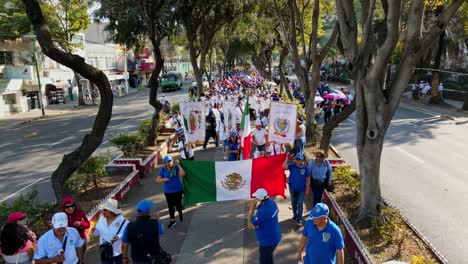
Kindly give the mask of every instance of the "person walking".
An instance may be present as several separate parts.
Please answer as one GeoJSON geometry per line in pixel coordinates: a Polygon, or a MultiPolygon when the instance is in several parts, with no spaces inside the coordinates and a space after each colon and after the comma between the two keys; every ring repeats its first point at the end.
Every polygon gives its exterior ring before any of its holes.
{"type": "Polygon", "coordinates": [[[296,222],[297,227],[302,227],[303,225],[302,219],[303,213],[303,206],[305,195],[310,195],[310,177],[307,166],[303,163],[303,156],[300,154],[296,154],[294,157],[294,162],[288,164],[288,155],[286,158],[283,165],[283,168],[290,171],[288,182],[289,186],[290,195],[291,203],[293,214],[292,220],[296,222]]]}
{"type": "Polygon", "coordinates": [[[306,222],[300,239],[299,248],[296,260],[301,261],[305,264],[323,263],[340,264],[344,264],[344,240],[340,228],[333,221],[329,219],[329,209],[327,205],[322,203],[317,203],[309,213],[310,217],[306,222]],[[302,256],[305,248],[305,257],[302,256]]]}
{"type": "Polygon", "coordinates": [[[294,154],[299,154],[303,155],[304,153],[304,147],[306,140],[306,128],[304,123],[303,122],[302,118],[299,117],[297,120],[296,135],[296,137],[294,147],[294,154]]]}
{"type": "Polygon", "coordinates": [[[328,122],[332,115],[333,103],[331,99],[327,99],[324,103],[323,107],[324,115],[324,123],[326,124],[328,122]]]}
{"type": "Polygon", "coordinates": [[[203,145],[203,149],[206,149],[206,145],[207,145],[210,138],[212,138],[215,140],[215,144],[216,150],[218,147],[218,139],[216,131],[216,120],[215,118],[212,110],[209,110],[208,114],[205,118],[206,123],[205,134],[205,140],[203,145]]]}
{"type": "Polygon", "coordinates": [[[227,156],[228,161],[233,161],[238,160],[239,156],[239,143],[237,137],[237,132],[233,131],[231,132],[230,133],[230,137],[228,141],[227,142],[225,150],[226,150],[227,156]]]}
{"type": "Polygon", "coordinates": [[[325,155],[323,150],[318,150],[315,154],[315,159],[310,161],[308,168],[309,175],[311,176],[311,184],[313,195],[313,204],[314,206],[322,201],[322,197],[324,190],[326,186],[330,186],[332,182],[332,169],[330,163],[325,159],[325,155]]]}
{"type": "Polygon", "coordinates": [[[167,154],[163,159],[164,165],[160,170],[156,179],[156,183],[160,184],[163,183],[164,193],[167,202],[170,218],[170,222],[168,225],[169,229],[173,228],[176,224],[175,215],[175,210],[177,209],[180,221],[183,222],[183,214],[182,199],[183,189],[180,177],[185,176],[185,171],[180,165],[178,160],[175,161],[176,165],[173,164],[173,158],[167,154]]]}
{"type": "Polygon", "coordinates": [[[251,204],[248,215],[248,228],[252,230],[255,229],[257,239],[259,243],[259,264],[273,264],[273,253],[281,239],[281,232],[278,217],[279,210],[277,205],[273,200],[269,199],[267,191],[261,187],[253,193],[253,197],[255,197],[251,204]],[[256,211],[254,216],[255,209],[256,211]]]}
{"type": "Polygon", "coordinates": [[[99,242],[101,251],[101,264],[122,264],[123,262],[121,246],[123,231],[129,222],[122,216],[122,211],[118,207],[118,201],[114,199],[109,199],[100,207],[101,215],[97,222],[92,234],[99,237],[99,242]]]}
{"type": "Polygon", "coordinates": [[[84,242],[83,249],[83,254],[85,254],[87,246],[86,241],[87,243],[86,230],[90,227],[90,223],[87,217],[85,212],[81,210],[76,207],[76,203],[74,199],[70,197],[65,197],[62,201],[62,208],[63,212],[67,214],[68,220],[68,226],[75,228],[78,232],[81,238],[84,242]]]}
{"type": "Polygon", "coordinates": [[[153,215],[154,218],[152,219],[151,209],[154,207],[154,203],[148,200],[140,200],[136,206],[137,216],[135,221],[129,223],[123,231],[122,240],[122,253],[124,264],[137,264],[160,263],[170,263],[168,262],[158,262],[153,258],[159,258],[161,260],[163,252],[160,245],[160,237],[164,232],[164,228],[159,219],[159,212],[153,215]],[[131,247],[131,263],[128,254],[129,244],[131,247]],[[151,262],[152,258],[155,262],[151,262]]]}
{"type": "Polygon", "coordinates": [[[61,212],[53,215],[52,220],[52,229],[48,231],[39,238],[37,247],[34,256],[34,260],[36,264],[58,263],[69,264],[83,264],[83,247],[84,243],[77,229],[72,227],[68,227],[68,217],[66,213],[61,212]]]}
{"type": "Polygon", "coordinates": [[[267,137],[267,132],[262,126],[261,122],[257,120],[255,123],[256,129],[255,128],[252,132],[252,142],[253,142],[255,146],[257,151],[261,152],[262,151],[266,151],[266,145],[268,140],[267,137]]]}
{"type": "Polygon", "coordinates": [[[28,238],[33,244],[34,246],[37,242],[37,238],[35,233],[26,226],[25,221],[27,215],[21,212],[14,212],[9,215],[8,220],[7,218],[8,223],[14,223],[21,227],[25,228],[28,236],[28,238]]]}
{"type": "Polygon", "coordinates": [[[195,144],[186,140],[185,134],[182,134],[180,138],[180,141],[178,145],[178,149],[180,152],[180,156],[182,160],[194,160],[194,152],[195,144]]]}
{"type": "Polygon", "coordinates": [[[1,229],[0,234],[0,254],[5,262],[5,263],[10,264],[29,264],[33,263],[34,247],[34,243],[29,239],[28,230],[24,227],[13,222],[8,221],[1,229]]]}

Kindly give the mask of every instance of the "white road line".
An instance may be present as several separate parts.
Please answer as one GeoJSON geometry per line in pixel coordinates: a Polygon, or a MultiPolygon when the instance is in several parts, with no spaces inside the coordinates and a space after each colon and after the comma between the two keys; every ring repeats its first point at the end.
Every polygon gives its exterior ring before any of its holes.
{"type": "Polygon", "coordinates": [[[30,187],[40,181],[44,179],[49,177],[50,176],[46,176],[41,178],[40,178],[30,184],[29,184],[15,192],[0,200],[0,203],[5,201],[19,194],[26,189],[30,187]]]}
{"type": "Polygon", "coordinates": [[[70,137],[65,138],[54,143],[50,144],[50,146],[54,146],[62,143],[66,141],[74,138],[74,136],[70,136],[70,137]]]}
{"type": "Polygon", "coordinates": [[[346,120],[356,125],[356,122],[355,122],[349,118],[346,119],[346,120]]]}
{"type": "Polygon", "coordinates": [[[412,158],[418,162],[422,164],[423,162],[424,164],[424,161],[415,156],[408,152],[397,146],[395,148],[407,155],[412,158]]]}
{"type": "Polygon", "coordinates": [[[440,114],[427,110],[425,110],[423,111],[414,107],[401,104],[400,103],[400,107],[406,108],[411,110],[415,111],[428,115],[436,116],[440,116],[440,114]]]}

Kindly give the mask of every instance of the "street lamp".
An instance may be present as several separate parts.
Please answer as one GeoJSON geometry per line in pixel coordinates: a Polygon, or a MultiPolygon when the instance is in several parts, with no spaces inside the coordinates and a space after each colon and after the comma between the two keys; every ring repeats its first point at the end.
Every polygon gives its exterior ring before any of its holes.
{"type": "Polygon", "coordinates": [[[22,37],[32,40],[33,54],[34,63],[35,65],[38,82],[38,102],[41,108],[43,118],[45,116],[44,103],[43,105],[42,97],[41,82],[40,77],[39,68],[37,60],[36,40],[36,36],[33,33],[33,27],[31,24],[31,34],[25,35],[22,37]]]}

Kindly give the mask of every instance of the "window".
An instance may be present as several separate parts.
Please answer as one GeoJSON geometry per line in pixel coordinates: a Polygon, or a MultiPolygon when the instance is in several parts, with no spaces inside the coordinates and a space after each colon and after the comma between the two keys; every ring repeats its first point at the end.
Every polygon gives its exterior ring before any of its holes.
{"type": "Polygon", "coordinates": [[[0,65],[13,65],[13,52],[5,51],[0,51],[0,65]]]}
{"type": "Polygon", "coordinates": [[[98,66],[97,57],[89,57],[88,60],[90,65],[97,68],[98,66]]]}
{"type": "Polygon", "coordinates": [[[107,60],[107,69],[115,69],[116,67],[116,61],[114,57],[108,57],[107,60]]]}
{"type": "Polygon", "coordinates": [[[98,60],[98,66],[97,68],[101,70],[107,69],[106,64],[106,58],[104,57],[99,57],[98,60]]]}

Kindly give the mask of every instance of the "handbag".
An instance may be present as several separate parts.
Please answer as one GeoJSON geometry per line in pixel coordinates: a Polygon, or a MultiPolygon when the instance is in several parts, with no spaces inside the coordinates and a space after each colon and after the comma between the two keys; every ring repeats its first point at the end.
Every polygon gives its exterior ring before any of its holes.
{"type": "Polygon", "coordinates": [[[151,264],[168,264],[172,262],[172,256],[161,248],[158,255],[150,256],[148,257],[151,264]]]}
{"type": "MultiPolygon", "coordinates": [[[[113,255],[113,243],[106,241],[104,243],[99,246],[100,255],[101,261],[108,261],[112,259],[113,255]]],[[[125,219],[120,226],[116,234],[117,235],[118,235],[126,221],[125,219]]]]}

